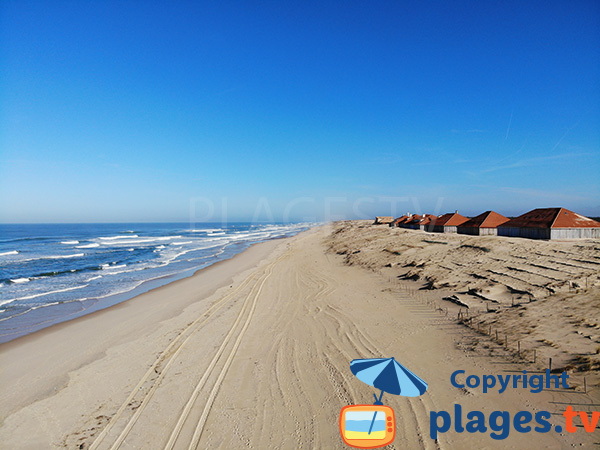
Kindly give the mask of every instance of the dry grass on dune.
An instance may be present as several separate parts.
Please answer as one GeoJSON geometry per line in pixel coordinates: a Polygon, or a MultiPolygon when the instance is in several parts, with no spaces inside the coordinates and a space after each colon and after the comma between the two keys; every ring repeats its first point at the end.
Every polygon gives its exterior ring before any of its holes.
{"type": "Polygon", "coordinates": [[[523,348],[534,349],[541,358],[552,357],[556,364],[555,368],[565,367],[577,370],[589,370],[600,369],[600,240],[554,241],[541,241],[491,236],[474,236],[434,233],[372,225],[366,221],[348,221],[335,223],[328,241],[329,250],[344,255],[347,264],[360,265],[375,271],[390,271],[401,280],[410,280],[420,283],[421,289],[438,290],[452,293],[441,297],[469,309],[471,319],[484,329],[491,327],[510,337],[513,342],[522,341],[523,348]]]}

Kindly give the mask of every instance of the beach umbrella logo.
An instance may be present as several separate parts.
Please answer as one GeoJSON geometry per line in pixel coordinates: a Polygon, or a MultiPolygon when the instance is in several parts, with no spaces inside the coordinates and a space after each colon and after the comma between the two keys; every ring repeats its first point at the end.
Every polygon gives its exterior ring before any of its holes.
{"type": "Polygon", "coordinates": [[[354,359],[350,364],[351,371],[361,381],[380,390],[380,395],[373,394],[375,399],[373,405],[350,405],[342,408],[339,422],[342,439],[347,445],[358,448],[375,448],[387,445],[395,439],[395,414],[391,407],[383,405],[382,400],[384,392],[395,395],[410,397],[420,396],[426,392],[428,386],[425,381],[399,363],[393,358],[354,359]]]}

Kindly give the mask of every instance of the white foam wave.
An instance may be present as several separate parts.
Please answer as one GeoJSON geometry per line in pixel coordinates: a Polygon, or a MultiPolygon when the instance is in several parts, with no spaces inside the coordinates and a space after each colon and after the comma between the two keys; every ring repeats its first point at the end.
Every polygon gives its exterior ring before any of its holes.
{"type": "Polygon", "coordinates": [[[77,302],[82,302],[89,299],[87,297],[86,298],[82,298],[66,301],[61,301],[55,302],[39,305],[34,306],[30,308],[25,311],[0,319],[0,322],[8,320],[16,317],[21,316],[30,312],[41,308],[45,308],[50,306],[54,306],[60,304],[65,304],[77,302]]]}
{"type": "Polygon", "coordinates": [[[103,270],[107,270],[111,269],[122,268],[127,266],[126,264],[118,265],[112,265],[112,266],[108,264],[103,264],[102,267],[103,270]]]}
{"type": "Polygon", "coordinates": [[[222,228],[216,228],[212,229],[196,229],[184,230],[185,232],[194,233],[207,232],[205,233],[214,232],[223,231],[222,228]]]}
{"type": "Polygon", "coordinates": [[[26,259],[22,261],[24,262],[47,259],[66,259],[70,258],[81,257],[85,255],[84,253],[77,253],[79,254],[63,255],[43,256],[42,257],[26,259]]]}
{"type": "Polygon", "coordinates": [[[95,248],[100,246],[100,244],[96,243],[92,243],[90,244],[89,244],[78,246],[75,247],[79,249],[91,248],[95,248]]]}
{"type": "Polygon", "coordinates": [[[39,258],[42,259],[66,259],[70,258],[81,257],[85,255],[84,253],[78,253],[76,254],[66,255],[62,255],[50,256],[39,258]]]}
{"type": "Polygon", "coordinates": [[[227,246],[222,246],[216,253],[207,255],[201,257],[189,259],[188,261],[196,261],[211,258],[215,258],[224,253],[227,246]]]}
{"type": "Polygon", "coordinates": [[[228,236],[224,237],[216,237],[212,238],[208,237],[202,240],[202,242],[213,242],[215,241],[220,242],[227,241],[231,238],[228,236]]]}
{"type": "Polygon", "coordinates": [[[27,300],[44,296],[52,294],[70,291],[84,288],[88,286],[87,283],[86,285],[80,286],[76,286],[68,288],[52,291],[21,297],[13,299],[7,302],[10,302],[18,300],[27,300]]]}
{"type": "Polygon", "coordinates": [[[97,275],[99,276],[95,276],[88,279],[85,281],[87,282],[101,278],[102,278],[102,275],[97,275]]]}
{"type": "Polygon", "coordinates": [[[252,233],[245,233],[239,232],[232,236],[235,239],[241,239],[246,238],[254,235],[250,234],[252,233]]]}
{"type": "Polygon", "coordinates": [[[223,232],[215,232],[213,233],[209,233],[208,236],[215,236],[224,235],[227,233],[223,232]]]}
{"type": "Polygon", "coordinates": [[[193,248],[195,249],[190,249],[177,253],[174,255],[172,255],[163,261],[162,260],[161,266],[165,266],[169,264],[181,256],[193,251],[200,250],[197,248],[193,248]]]}
{"type": "Polygon", "coordinates": [[[131,235],[124,236],[120,235],[121,236],[100,237],[99,239],[104,240],[112,240],[125,239],[129,239],[133,237],[137,238],[139,236],[135,234],[131,234],[131,235]]]}
{"type": "Polygon", "coordinates": [[[41,279],[48,278],[48,276],[44,275],[40,276],[38,276],[30,277],[30,280],[41,279]]]}
{"type": "Polygon", "coordinates": [[[184,245],[193,243],[193,241],[187,241],[183,242],[173,242],[172,245],[184,245]]]}
{"type": "MultiPolygon", "coordinates": [[[[124,273],[128,273],[140,271],[151,268],[154,268],[158,266],[154,266],[148,265],[150,266],[144,266],[131,269],[114,271],[107,272],[106,276],[107,275],[115,275],[124,273]]],[[[117,267],[124,267],[122,266],[114,266],[117,267]]]]}
{"type": "MultiPolygon", "coordinates": [[[[168,236],[166,237],[156,237],[142,238],[135,240],[121,241],[115,242],[115,244],[124,245],[141,244],[145,244],[155,242],[166,241],[179,238],[183,236],[168,236]]],[[[113,243],[109,243],[104,242],[102,244],[109,245],[113,243]]]]}
{"type": "Polygon", "coordinates": [[[15,255],[19,253],[19,252],[15,250],[16,251],[12,251],[4,252],[0,253],[0,256],[15,255]]]}
{"type": "Polygon", "coordinates": [[[15,299],[12,299],[8,300],[0,301],[0,306],[7,305],[5,304],[11,303],[17,300],[15,299]]]}
{"type": "Polygon", "coordinates": [[[70,241],[62,241],[61,244],[70,245],[78,244],[80,242],[77,240],[72,240],[70,241]]]}
{"type": "Polygon", "coordinates": [[[29,282],[32,279],[30,278],[20,278],[16,279],[11,279],[10,281],[13,283],[17,284],[29,282]]]}

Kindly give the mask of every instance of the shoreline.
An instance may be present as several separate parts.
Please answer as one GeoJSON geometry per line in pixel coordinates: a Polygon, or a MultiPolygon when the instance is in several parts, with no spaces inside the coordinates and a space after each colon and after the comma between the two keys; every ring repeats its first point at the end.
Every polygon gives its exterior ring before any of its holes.
{"type": "Polygon", "coordinates": [[[61,324],[84,317],[129,301],[144,294],[187,278],[193,277],[200,272],[214,266],[233,259],[256,245],[287,238],[291,236],[282,236],[246,244],[234,243],[229,245],[247,245],[241,251],[226,256],[225,258],[210,262],[196,268],[187,269],[181,272],[169,275],[164,275],[143,281],[137,286],[128,291],[119,292],[102,297],[58,303],[28,311],[23,314],[23,318],[15,317],[7,320],[17,322],[12,328],[7,328],[5,333],[0,336],[0,350],[2,345],[61,324]],[[50,318],[41,322],[33,320],[37,314],[46,314],[53,313],[50,318]],[[23,332],[23,327],[27,327],[27,331],[23,332]],[[9,331],[13,329],[17,331],[13,333],[9,331]]]}
{"type": "Polygon", "coordinates": [[[81,316],[52,325],[0,344],[0,364],[3,368],[0,381],[12,380],[14,372],[24,373],[35,370],[38,365],[44,365],[43,361],[52,366],[51,361],[45,357],[46,349],[64,346],[59,356],[75,355],[67,366],[62,365],[55,373],[46,373],[43,380],[37,377],[38,387],[24,386],[22,391],[15,390],[9,394],[4,388],[0,397],[0,425],[6,416],[32,401],[37,401],[65,387],[68,380],[68,373],[105,355],[111,346],[116,344],[122,339],[137,339],[132,330],[132,324],[141,316],[145,316],[144,321],[135,327],[141,333],[145,328],[184,315],[186,310],[202,303],[204,307],[216,293],[230,285],[247,271],[259,265],[290,237],[283,237],[253,244],[243,251],[209,266],[198,270],[194,274],[151,289],[129,299],[81,316]],[[163,303],[160,296],[185,289],[187,296],[178,295],[175,302],[163,303]],[[64,341],[67,335],[79,336],[78,342],[64,341]],[[25,367],[16,368],[14,362],[21,362],[25,367]],[[102,338],[111,333],[112,339],[102,338]],[[189,289],[199,289],[197,294],[189,289]]]}

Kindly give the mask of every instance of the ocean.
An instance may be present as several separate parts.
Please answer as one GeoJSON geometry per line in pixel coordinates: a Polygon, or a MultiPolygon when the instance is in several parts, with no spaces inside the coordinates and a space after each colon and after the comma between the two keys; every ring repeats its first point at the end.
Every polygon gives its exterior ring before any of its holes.
{"type": "Polygon", "coordinates": [[[276,224],[230,223],[226,225],[171,223],[145,224],[50,224],[0,225],[0,344],[51,325],[90,313],[129,299],[148,290],[191,275],[198,270],[236,255],[254,243],[294,235],[314,225],[308,223],[276,224]]]}

